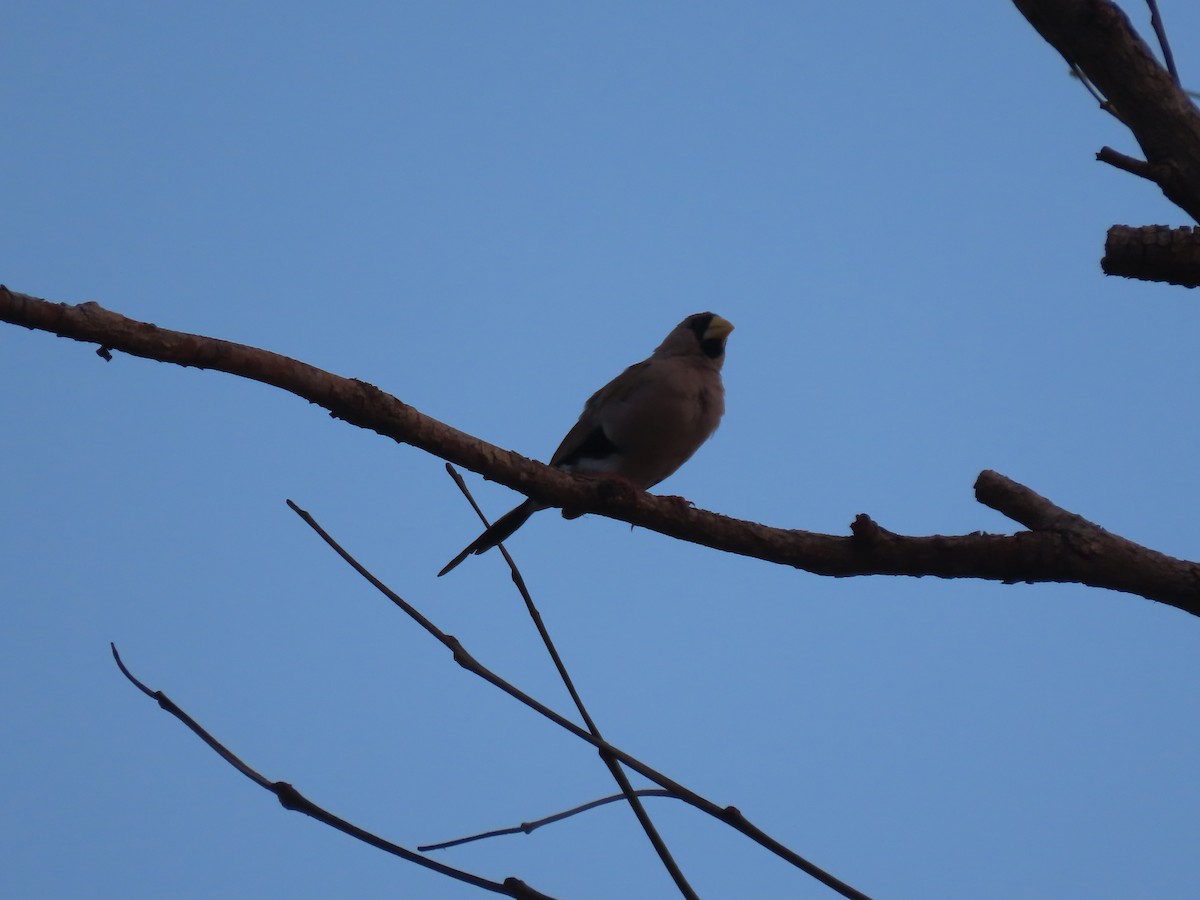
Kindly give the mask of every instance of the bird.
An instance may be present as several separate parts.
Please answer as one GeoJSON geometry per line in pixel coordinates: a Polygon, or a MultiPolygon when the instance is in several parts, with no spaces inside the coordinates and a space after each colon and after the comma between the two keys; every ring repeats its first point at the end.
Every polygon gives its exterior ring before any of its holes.
{"type": "MultiPolygon", "coordinates": [[[[727,338],[735,326],[712,311],[690,315],[676,326],[648,358],[629,367],[588,399],[580,416],[551,457],[549,465],[571,473],[616,478],[644,491],[675,473],[716,430],[724,413],[724,391],[721,375],[727,338]]],[[[528,498],[492,524],[438,573],[439,578],[456,567],[470,555],[483,553],[506,540],[536,512],[548,507],[528,498]]],[[[576,518],[583,513],[564,509],[564,518],[576,518]]]]}

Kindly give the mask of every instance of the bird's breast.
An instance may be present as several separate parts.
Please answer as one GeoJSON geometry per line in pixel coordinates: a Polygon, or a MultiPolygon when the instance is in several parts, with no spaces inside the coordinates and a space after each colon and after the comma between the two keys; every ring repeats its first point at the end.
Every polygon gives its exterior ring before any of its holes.
{"type": "Polygon", "coordinates": [[[689,459],[718,426],[724,407],[724,399],[719,379],[696,378],[695,374],[684,371],[678,377],[666,378],[656,386],[653,404],[635,394],[607,409],[603,428],[619,452],[606,469],[647,488],[665,479],[689,459]]]}

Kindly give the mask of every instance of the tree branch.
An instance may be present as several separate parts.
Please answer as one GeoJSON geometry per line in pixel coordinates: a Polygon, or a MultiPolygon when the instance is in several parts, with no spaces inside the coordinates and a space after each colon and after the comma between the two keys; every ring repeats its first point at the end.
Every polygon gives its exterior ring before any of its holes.
{"type": "Polygon", "coordinates": [[[1200,222],[1200,112],[1132,27],[1126,15],[1110,0],[1013,0],[1017,7],[1030,23],[1073,67],[1078,67],[1105,97],[1116,115],[1130,128],[1146,156],[1149,175],[1172,201],[1200,222]]]}
{"type": "MultiPolygon", "coordinates": [[[[824,575],[841,576],[877,574],[976,578],[1006,582],[1072,582],[1136,594],[1200,616],[1200,564],[1175,559],[1125,540],[1081,519],[1071,528],[1042,528],[1011,535],[975,533],[958,536],[903,536],[886,531],[864,515],[859,517],[848,537],[777,528],[687,507],[667,499],[615,489],[608,482],[570,475],[482,441],[435,420],[370,384],[338,376],[276,353],[203,336],[172,331],[129,319],[89,302],[76,306],[48,302],[0,287],[0,320],[99,345],[104,352],[118,351],[180,365],[214,369],[274,385],[328,409],[334,417],[419,448],[550,505],[597,513],[683,540],[824,575]]],[[[983,472],[976,486],[977,498],[1011,516],[1005,507],[988,501],[997,485],[1007,485],[1008,494],[1027,490],[995,473],[983,472]]],[[[1059,509],[1040,497],[1044,509],[1059,509]]]]}
{"type": "Polygon", "coordinates": [[[1130,129],[1145,155],[1145,172],[1139,172],[1157,183],[1169,200],[1200,222],[1200,111],[1133,28],[1125,14],[1110,0],[1013,0],[1014,4],[1036,30],[1074,67],[1078,68],[1104,96],[1111,111],[1130,129]]]}
{"type": "MultiPolygon", "coordinates": [[[[684,898],[698,898],[640,800],[640,793],[634,789],[618,760],[601,749],[600,755],[626,799],[648,838],[684,898]]],[[[502,543],[499,548],[510,569],[513,583],[525,604],[528,613],[560,677],[588,730],[595,738],[602,739],[602,735],[585,705],[553,641],[520,571],[502,543]]],[[[477,503],[462,477],[452,465],[447,463],[446,470],[486,528],[491,524],[477,503]]]]}
{"type": "Polygon", "coordinates": [[[1109,229],[1101,265],[1106,274],[1138,279],[1163,282],[1195,288],[1200,286],[1200,228],[1187,227],[1149,226],[1137,227],[1114,225],[1109,229]]]}
{"type": "Polygon", "coordinates": [[[845,897],[855,900],[870,900],[866,895],[821,869],[747,820],[735,806],[720,807],[609,743],[600,736],[582,728],[510,683],[477,661],[457,638],[444,632],[368,570],[323,529],[308,512],[288,499],[287,504],[336,553],[375,588],[451,652],[455,663],[597,749],[608,759],[616,760],[667,790],[673,796],[735,829],[761,846],[815,878],[845,897]]]}
{"type": "Polygon", "coordinates": [[[110,644],[112,656],[124,677],[146,696],[156,701],[161,708],[175,717],[234,768],[262,788],[273,794],[285,809],[301,812],[341,832],[388,853],[446,876],[476,887],[522,900],[554,900],[548,896],[531,888],[519,879],[511,877],[502,882],[496,882],[427,858],[366,831],[314,804],[287,782],[272,782],[242,761],[161,691],[151,690],[131,673],[122,660],[114,644],[110,644]]]}
{"type": "Polygon", "coordinates": [[[1144,179],[1154,181],[1155,175],[1153,167],[1145,161],[1119,152],[1105,145],[1096,155],[1097,160],[1144,179]]]}
{"type": "Polygon", "coordinates": [[[1151,24],[1159,43],[1166,68],[1176,85],[1182,86],[1158,6],[1156,0],[1147,0],[1151,18],[1151,24]]]}

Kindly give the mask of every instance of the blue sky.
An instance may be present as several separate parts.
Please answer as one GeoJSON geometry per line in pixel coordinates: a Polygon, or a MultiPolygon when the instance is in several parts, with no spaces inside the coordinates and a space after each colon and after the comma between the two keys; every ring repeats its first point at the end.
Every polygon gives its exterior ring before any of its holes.
{"type": "MultiPolygon", "coordinates": [[[[923,534],[1016,528],[972,499],[973,477],[991,467],[1120,534],[1176,556],[1200,557],[1193,523],[1197,296],[1182,289],[1104,278],[1097,264],[1109,224],[1187,224],[1152,186],[1092,160],[1101,145],[1137,152],[1009,3],[494,4],[15,4],[6,15],[0,283],[59,302],[95,301],[135,318],[271,349],[375,384],[448,424],[533,457],[548,457],[591,391],[651,350],[685,314],[712,308],[735,323],[726,366],[728,412],[719,433],[663,488],[713,510],[783,526],[842,534],[860,511],[895,531],[923,534]]],[[[374,571],[504,676],[564,712],[568,703],[494,553],[433,577],[477,528],[438,460],[331,420],[323,411],[261,384],[119,356],[106,365],[85,345],[1,327],[0,679],[3,893],[10,896],[459,898],[478,895],[283,811],[122,680],[107,655],[111,639],[140,678],[167,693],[252,765],[362,826],[406,846],[516,824],[613,791],[594,753],[469,676],[322,546],[283,503],[296,499],[374,571]]],[[[510,543],[597,723],[612,741],[754,823],[863,891],[883,897],[1191,897],[1200,881],[1196,622],[1175,609],[1096,589],[889,578],[828,579],[694,547],[593,516],[570,523],[543,512],[510,543]]],[[[670,897],[673,889],[628,810],[615,805],[539,832],[439,853],[439,860],[570,898],[670,897]]],[[[832,893],[735,834],[668,800],[649,807],[701,897],[827,897],[832,893]]],[[[1162,0],[1183,80],[1200,87],[1200,7],[1162,0]]],[[[470,478],[493,515],[516,502],[511,492],[470,478]]]]}

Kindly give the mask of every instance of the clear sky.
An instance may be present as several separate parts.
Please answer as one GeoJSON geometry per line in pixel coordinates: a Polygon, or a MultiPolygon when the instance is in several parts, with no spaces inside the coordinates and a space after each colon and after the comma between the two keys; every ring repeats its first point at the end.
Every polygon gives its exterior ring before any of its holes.
{"type": "MultiPolygon", "coordinates": [[[[1101,145],[1137,151],[1008,2],[742,3],[104,4],[15,1],[5,9],[0,284],[60,302],[95,301],[134,318],[271,349],[377,385],[450,425],[536,458],[549,455],[591,391],[651,350],[685,314],[713,309],[735,323],[726,366],[728,411],[719,433],[663,489],[713,510],[781,526],[843,534],[857,512],[905,534],[1011,531],[1018,526],[973,501],[974,476],[991,467],[1118,533],[1170,554],[1196,559],[1197,292],[1104,278],[1098,263],[1109,224],[1187,224],[1152,185],[1093,161],[1101,145]]],[[[107,644],[269,778],[288,781],[336,813],[406,846],[529,821],[614,790],[595,753],[467,674],[317,541],[283,502],[296,499],[379,575],[504,676],[564,712],[570,708],[494,553],[436,580],[435,571],[477,533],[474,519],[436,459],[332,420],[320,409],[257,383],[117,355],[106,364],[88,346],[0,326],[0,740],[0,893],[13,897],[480,897],[282,809],[120,678],[107,644]]],[[[863,891],[885,898],[1192,897],[1200,890],[1200,730],[1196,686],[1200,621],[1136,597],[1076,587],[884,578],[829,579],[695,547],[594,516],[568,523],[547,511],[510,543],[580,688],[608,738],[721,805],[733,804],[780,840],[863,891]]],[[[674,890],[627,808],[614,805],[538,832],[436,854],[487,877],[514,876],[561,898],[668,898],[674,890]]],[[[830,897],[832,893],[732,832],[672,801],[649,808],[703,898],[830,897]]],[[[1160,0],[1185,82],[1200,88],[1200,4],[1160,0]]],[[[493,516],[517,501],[512,492],[470,477],[493,516]]]]}

